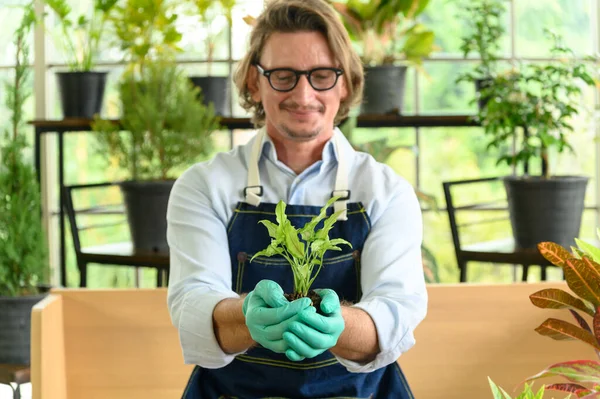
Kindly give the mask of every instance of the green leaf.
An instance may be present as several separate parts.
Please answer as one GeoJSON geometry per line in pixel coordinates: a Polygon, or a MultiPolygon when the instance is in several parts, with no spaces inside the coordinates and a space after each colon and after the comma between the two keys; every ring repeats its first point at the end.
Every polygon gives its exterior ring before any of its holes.
{"type": "Polygon", "coordinates": [[[254,254],[250,260],[251,263],[255,258],[259,256],[263,256],[270,257],[274,255],[281,254],[284,250],[280,247],[272,245],[269,245],[267,248],[254,254]]]}
{"type": "Polygon", "coordinates": [[[278,233],[278,226],[268,220],[262,220],[258,222],[261,223],[265,226],[267,227],[269,236],[272,238],[276,239],[280,239],[280,237],[278,233]]]}
{"type": "Polygon", "coordinates": [[[428,56],[433,52],[435,35],[432,31],[426,31],[412,34],[407,37],[404,45],[402,50],[408,60],[416,60],[421,59],[428,56]]]}
{"type": "Polygon", "coordinates": [[[575,259],[574,258],[567,260],[566,265],[563,267],[565,278],[570,289],[581,298],[590,302],[596,307],[600,306],[600,272],[592,265],[592,261],[586,258],[580,259],[575,259]]]}
{"type": "Polygon", "coordinates": [[[351,249],[352,247],[351,243],[343,239],[340,238],[337,238],[329,240],[329,244],[334,245],[342,245],[340,244],[348,245],[351,249]]]}
{"type": "Polygon", "coordinates": [[[288,219],[284,226],[285,241],[286,247],[292,256],[299,259],[303,259],[305,255],[304,252],[304,244],[299,239],[297,230],[292,226],[288,219]]]}
{"type": "Polygon", "coordinates": [[[284,201],[280,200],[277,205],[276,208],[276,220],[278,225],[280,226],[284,226],[286,221],[287,221],[287,217],[285,213],[286,208],[286,204],[284,201]]]}
{"type": "Polygon", "coordinates": [[[527,381],[535,380],[540,378],[558,376],[563,377],[572,382],[579,383],[587,383],[600,384],[600,362],[589,360],[576,360],[553,364],[535,375],[528,378],[527,381]]]}
{"type": "Polygon", "coordinates": [[[511,399],[510,395],[500,387],[495,384],[488,375],[488,379],[493,395],[494,399],[511,399]]]}
{"type": "Polygon", "coordinates": [[[575,238],[575,241],[579,249],[580,249],[590,258],[596,262],[600,262],[600,249],[593,245],[577,238],[575,238]]]}
{"type": "Polygon", "coordinates": [[[591,316],[594,316],[594,311],[587,306],[583,301],[560,289],[544,289],[530,295],[530,299],[533,304],[538,307],[548,309],[560,309],[569,308],[583,311],[591,316]]]}
{"type": "Polygon", "coordinates": [[[541,335],[549,337],[556,340],[569,340],[576,339],[588,344],[598,350],[600,350],[600,345],[593,334],[583,329],[565,321],[553,318],[549,318],[534,330],[541,335]]]}
{"type": "Polygon", "coordinates": [[[561,267],[565,266],[567,260],[574,256],[570,253],[563,247],[553,242],[543,242],[538,244],[538,249],[542,256],[555,265],[561,267]]]}

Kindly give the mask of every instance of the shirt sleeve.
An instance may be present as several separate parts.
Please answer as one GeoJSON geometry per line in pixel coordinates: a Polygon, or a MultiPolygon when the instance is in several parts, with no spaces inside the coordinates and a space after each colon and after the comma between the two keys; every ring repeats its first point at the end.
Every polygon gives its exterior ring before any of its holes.
{"type": "Polygon", "coordinates": [[[223,299],[240,297],[231,288],[231,266],[225,222],[218,217],[208,195],[208,179],[197,166],[188,170],[176,181],[170,195],[167,216],[167,239],[170,250],[170,275],[167,301],[172,322],[178,331],[184,359],[186,364],[195,364],[205,368],[220,368],[230,363],[237,354],[227,354],[223,352],[214,334],[213,325],[213,309],[223,299]]]}
{"type": "Polygon", "coordinates": [[[427,294],[422,265],[421,251],[422,235],[422,220],[420,206],[413,188],[408,182],[402,180],[396,186],[383,208],[373,225],[365,243],[361,257],[361,280],[363,295],[360,301],[354,306],[367,312],[373,320],[377,330],[380,352],[372,362],[362,364],[338,357],[338,361],[351,372],[370,372],[392,363],[415,344],[413,332],[416,327],[425,317],[427,308],[427,294]]]}

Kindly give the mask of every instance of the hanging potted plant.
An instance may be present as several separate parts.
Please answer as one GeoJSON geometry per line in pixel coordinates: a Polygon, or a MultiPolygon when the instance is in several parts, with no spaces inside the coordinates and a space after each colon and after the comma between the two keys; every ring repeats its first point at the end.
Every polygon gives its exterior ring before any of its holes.
{"type": "Polygon", "coordinates": [[[30,326],[31,308],[45,296],[49,269],[46,244],[41,216],[40,192],[34,167],[26,155],[30,150],[27,140],[27,135],[23,114],[24,104],[31,95],[31,70],[29,66],[27,38],[35,21],[35,13],[32,2],[24,8],[24,16],[15,34],[16,63],[13,80],[6,82],[6,104],[10,114],[10,126],[5,129],[0,139],[0,210],[0,324],[2,331],[0,335],[0,364],[26,365],[30,363],[30,326]]]}
{"type": "Polygon", "coordinates": [[[119,126],[109,121],[96,118],[91,128],[98,133],[99,151],[104,157],[128,171],[131,180],[121,182],[120,187],[124,197],[126,211],[134,247],[139,250],[158,252],[167,252],[166,231],[166,212],[169,195],[175,179],[181,171],[209,155],[212,150],[212,132],[219,129],[218,119],[215,115],[212,105],[206,106],[197,100],[201,95],[177,65],[167,60],[154,60],[145,63],[140,75],[125,74],[119,86],[122,114],[119,126]]]}
{"type": "Polygon", "coordinates": [[[423,58],[429,56],[434,49],[434,33],[415,20],[428,6],[429,0],[394,1],[378,0],[367,2],[359,0],[349,0],[345,3],[330,1],[338,12],[352,40],[361,47],[359,52],[365,69],[365,86],[361,114],[401,114],[404,100],[406,74],[408,66],[421,67],[423,58]],[[400,58],[404,58],[402,64],[395,63],[400,58]]]}
{"type": "Polygon", "coordinates": [[[500,39],[507,33],[504,27],[505,5],[501,0],[478,0],[473,2],[466,2],[459,17],[463,20],[467,33],[461,37],[461,50],[465,59],[472,53],[476,53],[480,58],[476,67],[471,71],[459,75],[456,81],[457,84],[464,81],[473,82],[476,91],[479,110],[483,108],[487,100],[481,96],[482,87],[489,85],[498,72],[498,61],[500,57],[500,39]]]}
{"type": "Polygon", "coordinates": [[[72,10],[66,0],[44,0],[57,17],[60,29],[57,40],[59,47],[65,51],[69,68],[69,72],[57,72],[58,86],[64,118],[90,118],[101,112],[107,76],[107,72],[93,71],[96,63],[106,25],[111,12],[118,0],[94,0],[91,19],[82,14],[75,20],[71,19],[72,10]]]}
{"type": "Polygon", "coordinates": [[[579,232],[588,177],[582,176],[556,176],[551,174],[549,157],[552,152],[561,153],[566,150],[573,151],[567,138],[574,129],[571,121],[582,111],[581,98],[582,86],[595,86],[595,82],[584,61],[577,60],[572,51],[562,43],[560,36],[547,32],[553,43],[551,51],[555,61],[543,64],[528,64],[496,77],[482,91],[482,95],[490,99],[476,117],[489,139],[488,149],[499,150],[498,163],[505,163],[523,171],[521,175],[506,176],[504,182],[506,188],[510,218],[516,245],[523,248],[534,248],[541,241],[553,241],[568,248],[579,232]],[[529,162],[534,159],[541,160],[541,176],[531,176],[529,172],[529,162]],[[518,143],[516,152],[511,151],[513,142],[518,143]]]}
{"type": "Polygon", "coordinates": [[[235,0],[192,0],[194,7],[194,14],[198,16],[203,30],[207,72],[206,76],[190,76],[191,81],[200,88],[203,95],[203,100],[205,104],[213,103],[216,114],[223,116],[230,116],[230,93],[229,76],[212,76],[212,69],[217,39],[226,28],[231,28],[232,24],[232,10],[235,5],[235,0]]]}

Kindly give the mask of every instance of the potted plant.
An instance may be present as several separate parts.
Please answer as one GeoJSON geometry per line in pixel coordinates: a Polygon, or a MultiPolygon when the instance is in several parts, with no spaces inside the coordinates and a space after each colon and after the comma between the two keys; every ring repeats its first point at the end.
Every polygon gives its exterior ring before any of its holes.
{"type": "Polygon", "coordinates": [[[176,54],[182,50],[179,46],[182,36],[176,25],[178,18],[177,7],[179,3],[166,0],[156,0],[152,1],[142,0],[123,0],[118,2],[110,16],[109,23],[115,34],[115,44],[123,52],[126,65],[125,74],[132,74],[137,77],[142,74],[145,64],[157,58],[174,60],[176,54]]]}
{"type": "Polygon", "coordinates": [[[26,154],[30,149],[27,141],[23,111],[24,104],[31,95],[30,87],[31,70],[28,57],[29,51],[27,38],[36,19],[32,2],[24,8],[24,16],[15,34],[16,63],[14,77],[5,84],[6,104],[10,112],[10,126],[5,129],[0,141],[0,212],[0,325],[2,331],[0,341],[0,364],[30,364],[30,318],[32,306],[43,298],[49,270],[46,244],[41,216],[41,206],[40,193],[35,170],[26,154]]]}
{"type": "Polygon", "coordinates": [[[294,281],[294,293],[286,293],[286,298],[291,301],[303,297],[309,297],[312,301],[314,307],[319,311],[321,298],[317,293],[309,289],[322,268],[324,254],[329,250],[341,250],[340,245],[352,246],[348,241],[338,238],[329,240],[329,232],[335,223],[341,211],[335,212],[327,218],[326,210],[340,197],[332,197],[316,216],[300,228],[295,228],[285,214],[286,203],[280,200],[276,207],[276,224],[267,219],[259,221],[266,227],[271,238],[271,242],[268,247],[254,254],[251,261],[260,256],[270,257],[276,255],[281,256],[287,260],[292,270],[294,281]],[[320,222],[324,223],[320,229],[316,229],[320,222]]]}
{"type": "MultiPolygon", "coordinates": [[[[597,324],[600,319],[600,248],[576,238],[578,247],[572,248],[572,253],[555,242],[543,242],[538,244],[539,251],[548,260],[563,270],[566,282],[572,293],[559,289],[544,289],[530,295],[530,300],[535,306],[545,309],[568,309],[576,323],[554,318],[548,318],[535,330],[540,334],[556,340],[578,340],[591,346],[600,358],[600,329],[597,324]]],[[[554,383],[545,387],[546,389],[573,394],[578,398],[600,398],[600,362],[592,360],[572,360],[551,365],[540,372],[526,379],[526,383],[545,377],[564,377],[568,382],[554,383]]],[[[597,235],[600,239],[600,228],[597,235]]],[[[502,395],[495,398],[504,398],[502,395]]]]}
{"type": "Polygon", "coordinates": [[[523,248],[534,248],[541,241],[553,241],[567,247],[573,244],[572,237],[578,236],[583,209],[585,192],[588,178],[583,176],[553,176],[549,169],[549,154],[553,151],[560,153],[566,150],[572,150],[567,137],[574,129],[571,122],[582,110],[581,99],[582,86],[596,86],[585,61],[577,60],[571,50],[562,43],[560,36],[547,32],[554,43],[551,50],[555,61],[542,64],[526,64],[507,73],[495,76],[491,83],[482,90],[482,95],[490,99],[476,117],[489,140],[487,148],[499,151],[498,163],[506,163],[518,169],[522,166],[523,175],[507,176],[504,180],[507,194],[511,223],[516,244],[523,248]],[[529,164],[532,159],[541,159],[541,176],[530,176],[529,164]],[[516,152],[512,152],[513,141],[517,143],[516,152]]]}
{"type": "Polygon", "coordinates": [[[57,41],[66,53],[69,67],[69,72],[57,72],[58,84],[64,118],[91,118],[96,114],[100,113],[104,96],[107,72],[93,71],[96,63],[106,25],[111,12],[118,0],[94,0],[91,19],[82,14],[75,20],[71,19],[72,10],[66,0],[43,0],[54,12],[60,25],[60,33],[57,41]]]}
{"type": "Polygon", "coordinates": [[[138,79],[132,74],[125,74],[120,85],[120,97],[122,112],[119,124],[96,118],[91,128],[98,133],[99,151],[110,162],[115,162],[128,171],[131,180],[122,182],[120,186],[123,193],[132,239],[136,249],[157,252],[167,252],[166,231],[166,214],[168,198],[175,178],[182,169],[208,156],[212,150],[211,132],[220,129],[212,105],[206,106],[197,100],[200,94],[178,66],[169,60],[156,60],[151,62],[146,62],[138,79]]]}
{"type": "Polygon", "coordinates": [[[505,14],[505,7],[504,2],[497,0],[478,0],[465,2],[460,16],[467,29],[466,35],[462,35],[460,48],[465,59],[472,53],[476,53],[480,57],[478,65],[471,71],[460,74],[456,81],[457,84],[463,81],[474,82],[479,109],[483,108],[486,102],[485,98],[481,97],[481,89],[490,83],[498,72],[498,61],[500,57],[500,40],[506,33],[502,19],[505,14]]]}
{"type": "Polygon", "coordinates": [[[226,116],[230,115],[230,97],[229,76],[213,76],[211,71],[217,39],[225,28],[231,28],[232,24],[232,10],[235,5],[235,0],[192,0],[194,7],[194,14],[198,16],[203,29],[207,74],[206,76],[189,76],[193,83],[200,88],[203,95],[203,100],[206,104],[213,103],[217,114],[222,116],[226,116]]]}
{"type": "Polygon", "coordinates": [[[424,57],[429,56],[434,49],[434,33],[416,20],[428,5],[429,0],[396,1],[378,0],[367,2],[359,0],[349,0],[345,3],[329,1],[338,12],[352,40],[361,47],[360,55],[365,69],[365,85],[363,102],[361,106],[361,114],[383,114],[388,113],[401,114],[403,103],[407,65],[395,65],[396,58],[403,57],[407,64],[420,68],[424,57]]]}

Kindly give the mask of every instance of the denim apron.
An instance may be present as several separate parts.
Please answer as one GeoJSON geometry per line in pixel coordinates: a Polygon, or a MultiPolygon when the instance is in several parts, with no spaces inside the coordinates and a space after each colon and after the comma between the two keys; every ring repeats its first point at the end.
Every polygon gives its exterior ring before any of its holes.
{"type": "MultiPolygon", "coordinates": [[[[275,353],[258,345],[237,357],[227,366],[217,369],[204,369],[196,365],[183,395],[184,399],[295,399],[306,398],[385,399],[408,399],[414,397],[397,362],[369,373],[351,373],[328,351],[314,358],[296,362],[291,361],[283,354],[275,353]]],[[[249,165],[248,185],[244,190],[246,202],[239,202],[227,227],[230,253],[232,264],[232,287],[238,293],[250,292],[261,279],[269,279],[278,282],[286,293],[293,293],[293,274],[284,257],[257,257],[253,262],[249,261],[253,254],[267,247],[271,240],[265,227],[258,221],[266,219],[276,223],[275,208],[277,204],[259,202],[262,189],[258,172],[258,161],[265,132],[264,127],[257,135],[249,165]]],[[[342,238],[352,243],[352,248],[341,246],[342,251],[329,251],[325,253],[323,266],[311,288],[330,288],[336,291],[341,300],[357,302],[361,299],[360,274],[360,254],[370,229],[370,219],[361,203],[349,203],[350,192],[347,188],[347,175],[341,152],[338,147],[338,168],[334,195],[346,195],[334,204],[334,210],[328,208],[328,214],[338,210],[346,209],[330,231],[329,238],[342,238]]],[[[293,225],[298,229],[320,212],[320,206],[287,205],[286,214],[293,225]]],[[[337,140],[334,132],[334,142],[337,148],[337,140]]]]}

